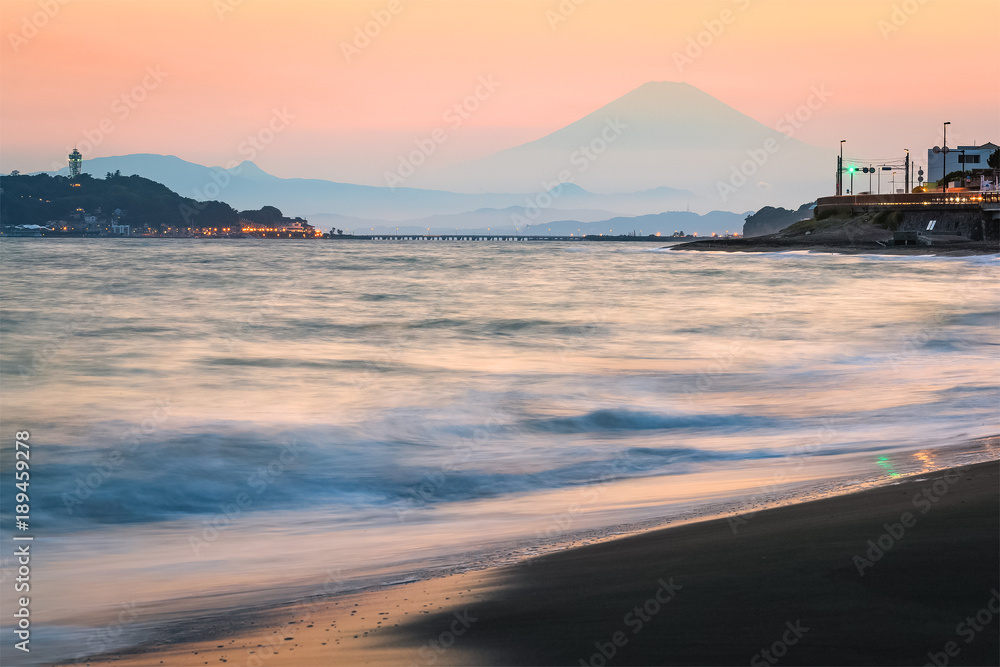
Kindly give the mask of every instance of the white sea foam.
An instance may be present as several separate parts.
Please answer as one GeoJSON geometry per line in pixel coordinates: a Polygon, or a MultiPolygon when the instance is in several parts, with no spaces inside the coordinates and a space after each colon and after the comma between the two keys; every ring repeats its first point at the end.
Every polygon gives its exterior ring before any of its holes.
{"type": "MultiPolygon", "coordinates": [[[[5,273],[0,374],[5,421],[32,431],[33,514],[46,534],[45,578],[34,610],[42,623],[75,626],[114,607],[123,589],[148,609],[203,593],[198,605],[253,587],[306,596],[333,570],[336,591],[506,562],[587,540],[880,483],[942,465],[997,457],[995,449],[947,450],[942,447],[997,433],[998,257],[848,256],[809,253],[667,254],[620,244],[593,244],[580,253],[570,244],[442,244],[59,241],[9,239],[0,245],[5,273]]],[[[3,485],[3,512],[10,512],[12,487],[3,485]]]]}

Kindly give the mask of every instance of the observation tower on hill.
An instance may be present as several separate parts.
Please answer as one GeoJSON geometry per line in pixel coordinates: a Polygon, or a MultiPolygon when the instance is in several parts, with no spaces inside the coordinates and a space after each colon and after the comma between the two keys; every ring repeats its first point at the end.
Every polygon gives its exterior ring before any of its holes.
{"type": "Polygon", "coordinates": [[[68,160],[70,176],[72,178],[78,177],[81,173],[82,161],[82,154],[75,147],[72,152],[68,156],[68,160]]]}

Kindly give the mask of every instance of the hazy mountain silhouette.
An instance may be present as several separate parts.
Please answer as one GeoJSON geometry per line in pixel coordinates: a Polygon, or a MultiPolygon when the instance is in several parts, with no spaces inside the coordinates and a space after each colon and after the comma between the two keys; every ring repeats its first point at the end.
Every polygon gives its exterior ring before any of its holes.
{"type": "MultiPolygon", "coordinates": [[[[308,215],[310,222],[324,229],[332,227],[360,234],[444,234],[455,233],[456,229],[472,234],[509,234],[513,232],[523,235],[578,235],[596,234],[615,235],[636,233],[642,235],[660,233],[665,238],[675,231],[682,231],[706,236],[714,232],[721,234],[740,230],[749,212],[738,213],[723,211],[713,211],[702,215],[685,211],[674,211],[630,217],[622,216],[590,220],[583,216],[579,219],[561,219],[539,222],[515,228],[510,222],[508,210],[483,210],[458,215],[434,217],[390,223],[386,221],[325,214],[308,215]]],[[[595,212],[589,210],[584,212],[588,217],[595,212]]]]}
{"type": "MultiPolygon", "coordinates": [[[[222,200],[239,209],[256,209],[263,205],[273,205],[293,215],[320,213],[379,220],[411,220],[430,216],[455,215],[486,209],[504,209],[513,226],[517,224],[516,215],[531,222],[581,216],[586,219],[595,220],[614,214],[640,214],[685,206],[698,200],[689,192],[664,187],[636,193],[596,194],[575,186],[564,186],[554,195],[544,199],[532,194],[495,192],[471,194],[403,187],[391,188],[340,183],[318,179],[280,178],[267,173],[248,160],[230,170],[196,164],[176,157],[153,154],[133,154],[121,156],[87,159],[83,161],[83,171],[99,178],[110,172],[120,171],[124,175],[139,175],[161,183],[182,195],[200,200],[222,200]]],[[[472,226],[496,217],[494,213],[484,214],[472,226]]],[[[67,174],[68,168],[54,173],[67,174]]]]}
{"type": "Polygon", "coordinates": [[[442,169],[423,180],[411,179],[415,183],[465,192],[479,192],[490,189],[539,191],[546,184],[565,179],[586,189],[601,192],[633,191],[664,186],[693,191],[715,208],[738,210],[789,201],[796,204],[831,189],[835,164],[827,151],[805,144],[756,121],[687,83],[649,82],[571,124],[537,140],[481,158],[442,169]],[[734,177],[733,171],[755,156],[759,159],[744,167],[751,174],[742,185],[743,173],[734,177]],[[719,183],[728,184],[736,192],[720,192],[719,183]]]}
{"type": "MultiPolygon", "coordinates": [[[[796,205],[832,191],[833,155],[762,124],[686,83],[650,82],[572,123],[532,142],[437,171],[419,170],[405,183],[422,187],[376,187],[323,180],[275,177],[247,161],[230,170],[194,164],[173,156],[141,154],[83,160],[83,170],[97,177],[118,170],[156,180],[183,195],[200,200],[220,199],[242,210],[271,204],[293,214],[317,213],[387,221],[409,221],[427,217],[465,214],[483,209],[511,209],[511,227],[545,223],[561,217],[594,219],[612,214],[631,216],[687,209],[744,211],[764,206],[796,205]],[[586,210],[600,211],[591,216],[579,212],[586,210]]],[[[492,213],[471,216],[470,225],[478,227],[497,216],[492,213]]]]}

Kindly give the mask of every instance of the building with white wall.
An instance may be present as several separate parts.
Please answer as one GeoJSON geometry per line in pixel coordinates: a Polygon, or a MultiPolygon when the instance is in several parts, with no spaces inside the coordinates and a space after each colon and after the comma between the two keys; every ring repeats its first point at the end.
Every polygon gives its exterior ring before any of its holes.
{"type": "Polygon", "coordinates": [[[979,146],[967,146],[949,147],[949,151],[946,156],[946,163],[944,153],[934,153],[933,149],[928,149],[928,168],[926,176],[927,180],[932,183],[940,180],[944,174],[961,170],[968,171],[989,169],[987,162],[988,158],[999,147],[993,143],[986,143],[979,146]]]}

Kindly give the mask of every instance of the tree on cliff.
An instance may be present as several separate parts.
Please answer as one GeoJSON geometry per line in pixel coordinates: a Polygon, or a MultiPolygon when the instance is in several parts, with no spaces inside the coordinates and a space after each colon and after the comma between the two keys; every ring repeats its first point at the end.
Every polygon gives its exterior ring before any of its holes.
{"type": "Polygon", "coordinates": [[[258,210],[244,210],[239,213],[240,217],[251,221],[258,224],[275,224],[280,222],[283,218],[282,212],[277,208],[273,206],[264,206],[258,210]]]}
{"type": "Polygon", "coordinates": [[[83,174],[72,180],[62,176],[44,174],[0,176],[0,187],[5,195],[0,200],[0,219],[5,224],[44,224],[48,221],[67,217],[79,209],[90,212],[100,209],[106,214],[118,208],[129,212],[123,222],[137,226],[164,227],[213,227],[230,225],[237,220],[236,211],[223,202],[199,202],[179,195],[160,183],[136,175],[126,176],[111,173],[110,178],[102,179],[83,174]]]}
{"type": "MultiPolygon", "coordinates": [[[[951,183],[953,182],[959,184],[960,186],[965,184],[965,178],[972,175],[970,171],[956,170],[947,174],[942,180],[947,183],[951,183]]],[[[940,185],[941,181],[938,182],[940,185]]]]}
{"type": "Polygon", "coordinates": [[[809,202],[794,210],[785,209],[781,207],[766,206],[746,218],[743,230],[743,236],[749,237],[775,233],[801,220],[812,217],[811,208],[815,202],[809,202]]]}

